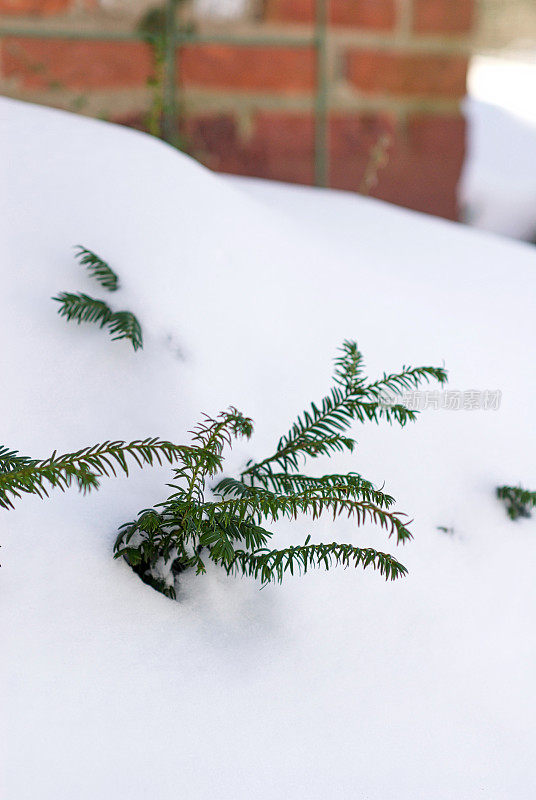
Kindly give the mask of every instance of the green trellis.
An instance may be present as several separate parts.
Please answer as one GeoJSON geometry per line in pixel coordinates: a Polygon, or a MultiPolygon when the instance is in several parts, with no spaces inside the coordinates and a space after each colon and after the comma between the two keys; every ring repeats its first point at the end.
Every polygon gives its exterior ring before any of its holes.
{"type": "MultiPolygon", "coordinates": [[[[316,186],[328,185],[329,166],[328,127],[328,97],[329,85],[327,67],[327,40],[328,0],[315,0],[316,15],[313,33],[299,36],[263,34],[234,35],[228,32],[209,34],[198,33],[194,30],[181,28],[177,21],[176,9],[178,0],[166,0],[165,29],[164,35],[165,49],[163,135],[168,142],[173,140],[178,108],[181,94],[184,90],[180,86],[179,73],[177,67],[179,50],[191,44],[221,44],[237,46],[281,46],[314,48],[316,56],[316,86],[314,98],[315,141],[314,154],[316,186]]],[[[47,26],[26,28],[19,26],[7,26],[0,29],[0,38],[9,36],[86,41],[116,41],[149,40],[147,34],[140,31],[124,32],[88,32],[63,28],[54,30],[47,26]]]]}

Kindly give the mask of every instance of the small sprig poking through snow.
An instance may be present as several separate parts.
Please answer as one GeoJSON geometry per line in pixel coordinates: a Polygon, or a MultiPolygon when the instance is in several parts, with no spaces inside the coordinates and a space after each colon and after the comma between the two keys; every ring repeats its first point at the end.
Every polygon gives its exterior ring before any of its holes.
{"type": "MultiPolygon", "coordinates": [[[[125,339],[130,341],[135,351],[143,347],[143,338],[141,326],[137,318],[129,311],[113,311],[105,301],[90,296],[84,293],[61,292],[51,299],[60,304],[58,313],[69,321],[95,323],[101,328],[107,327],[113,341],[125,339]]],[[[88,267],[89,274],[99,282],[102,286],[110,291],[116,291],[119,287],[119,278],[111,269],[108,264],[93,252],[79,245],[77,255],[81,264],[88,267]]]]}
{"type": "Polygon", "coordinates": [[[80,245],[74,247],[77,251],[76,256],[82,266],[86,266],[90,276],[94,278],[105,288],[111,292],[116,291],[119,287],[119,279],[115,272],[110,267],[108,264],[92,251],[80,245]]]}
{"type": "Polygon", "coordinates": [[[433,378],[443,384],[447,378],[445,370],[431,367],[409,368],[370,384],[363,374],[363,358],[354,342],[345,342],[337,359],[332,391],[319,403],[311,405],[295,422],[288,433],[280,439],[274,453],[259,462],[248,462],[238,478],[223,477],[210,489],[214,499],[207,500],[208,481],[223,471],[223,452],[239,436],[250,438],[253,422],[232,407],[215,418],[207,417],[193,431],[192,443],[182,448],[171,486],[175,491],[164,501],[153,508],[143,510],[134,521],[121,526],[115,545],[115,558],[123,557],[145,582],[170,597],[176,597],[177,577],[185,570],[194,568],[198,574],[205,572],[207,559],[222,567],[229,574],[241,574],[259,579],[264,584],[282,581],[285,574],[304,573],[313,568],[329,568],[338,565],[377,569],[386,579],[393,580],[406,574],[407,569],[389,554],[351,544],[310,542],[310,537],[300,546],[273,550],[268,545],[274,533],[265,526],[283,519],[295,520],[304,514],[316,519],[324,515],[350,518],[359,526],[368,521],[376,523],[401,545],[412,538],[403,515],[392,511],[393,498],[356,473],[310,477],[299,472],[300,465],[308,459],[343,451],[353,452],[356,442],[346,434],[354,421],[396,422],[402,426],[416,418],[418,412],[396,405],[385,408],[381,403],[381,393],[387,388],[395,393],[433,378]]]}
{"type": "Polygon", "coordinates": [[[501,486],[496,489],[497,497],[505,503],[508,516],[513,520],[520,518],[530,518],[532,515],[532,509],[536,508],[536,493],[522,488],[522,487],[501,486]]]}
{"type": "Polygon", "coordinates": [[[143,347],[143,339],[141,327],[136,317],[129,311],[114,312],[104,301],[93,298],[83,293],[77,293],[61,292],[58,296],[51,298],[61,305],[57,312],[69,321],[97,323],[100,328],[107,327],[113,340],[129,339],[135,351],[143,347]]]}

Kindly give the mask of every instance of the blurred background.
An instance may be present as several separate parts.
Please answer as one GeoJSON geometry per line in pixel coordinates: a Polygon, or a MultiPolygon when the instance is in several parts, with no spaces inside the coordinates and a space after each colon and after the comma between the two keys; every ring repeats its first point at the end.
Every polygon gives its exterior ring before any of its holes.
{"type": "Polygon", "coordinates": [[[6,95],[140,128],[172,143],[216,171],[350,190],[377,197],[403,206],[527,240],[536,238],[536,0],[159,0],[0,0],[0,91],[6,95]]]}

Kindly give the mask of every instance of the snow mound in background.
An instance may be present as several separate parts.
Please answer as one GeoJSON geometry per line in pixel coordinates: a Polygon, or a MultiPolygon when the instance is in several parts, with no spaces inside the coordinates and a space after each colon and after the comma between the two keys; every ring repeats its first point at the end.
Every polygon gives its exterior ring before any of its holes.
{"type": "MultiPolygon", "coordinates": [[[[461,800],[533,797],[536,786],[532,748],[535,652],[533,624],[535,539],[531,520],[512,524],[492,495],[497,484],[521,481],[536,487],[534,412],[534,250],[352,195],[213,176],[190,159],[139,133],[3,99],[0,103],[0,147],[4,157],[0,215],[3,280],[0,300],[2,441],[36,457],[109,439],[160,436],[181,441],[202,411],[214,413],[232,403],[256,419],[255,438],[234,451],[231,466],[267,451],[304,405],[327,391],[335,348],[345,338],[357,338],[372,375],[408,364],[447,364],[451,389],[503,390],[500,411],[429,411],[404,432],[386,427],[357,429],[358,454],[322,467],[358,470],[396,495],[399,509],[414,515],[415,542],[396,554],[411,570],[406,580],[386,585],[377,575],[347,570],[315,574],[258,592],[258,585],[212,572],[204,578],[185,577],[180,603],[173,603],[142,584],[126,566],[110,558],[117,526],[164,496],[169,470],[145,471],[106,483],[89,499],[70,493],[42,502],[32,497],[1,517],[4,668],[5,796],[11,800],[230,798],[461,800]],[[144,328],[145,349],[135,354],[126,342],[112,343],[102,331],[61,321],[50,298],[59,290],[96,291],[73,258],[71,247],[80,243],[103,255],[120,275],[123,287],[110,301],[137,314],[144,328]],[[441,535],[437,526],[454,527],[454,536],[441,535]]],[[[387,550],[384,534],[375,529],[325,523],[311,528],[315,540],[349,540],[387,550]]],[[[311,526],[281,525],[276,543],[301,541],[311,526]]]]}
{"type": "Polygon", "coordinates": [[[536,102],[534,92],[536,76],[536,58],[522,55],[498,58],[482,56],[473,57],[469,74],[469,96],[465,101],[465,112],[468,123],[468,151],[460,188],[460,198],[466,222],[476,227],[511,237],[532,241],[536,239],[536,102]]]}

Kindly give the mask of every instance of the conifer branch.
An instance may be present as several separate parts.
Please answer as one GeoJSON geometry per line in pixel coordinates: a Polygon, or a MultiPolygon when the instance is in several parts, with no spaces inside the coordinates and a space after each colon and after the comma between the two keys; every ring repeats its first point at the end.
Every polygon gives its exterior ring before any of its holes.
{"type": "MultiPolygon", "coordinates": [[[[413,538],[411,533],[401,519],[402,515],[393,513],[381,507],[362,499],[359,492],[353,487],[347,485],[319,486],[302,491],[284,495],[276,494],[265,489],[247,486],[242,484],[244,491],[237,497],[205,504],[201,507],[210,523],[216,514],[220,519],[235,518],[241,520],[252,520],[260,523],[264,518],[275,522],[284,517],[296,520],[300,515],[310,515],[314,521],[328,512],[334,520],[341,516],[355,519],[357,525],[361,526],[368,520],[387,530],[390,537],[396,533],[398,544],[413,538]]],[[[236,487],[231,491],[236,492],[236,487]]]]}
{"type": "Polygon", "coordinates": [[[532,515],[532,509],[536,508],[536,492],[524,489],[520,486],[516,487],[508,486],[501,486],[496,489],[497,497],[505,503],[507,512],[510,518],[514,520],[521,518],[530,518],[532,515]]]}
{"type": "Polygon", "coordinates": [[[223,478],[212,491],[222,497],[223,501],[216,501],[215,505],[233,509],[233,503],[237,504],[237,509],[251,505],[261,510],[265,504],[264,513],[274,515],[280,513],[285,515],[291,510],[294,517],[294,503],[304,502],[305,506],[317,499],[323,502],[342,502],[354,500],[361,501],[365,497],[368,502],[372,496],[380,501],[381,506],[388,507],[394,500],[380,492],[375,491],[370,483],[359,480],[352,480],[351,476],[326,476],[319,478],[283,474],[281,477],[276,477],[276,482],[281,488],[277,491],[272,491],[262,486],[252,486],[232,478],[223,478]],[[287,485],[287,492],[282,488],[287,485]]]}
{"type": "Polygon", "coordinates": [[[412,389],[416,389],[423,383],[429,383],[435,379],[441,386],[448,381],[448,372],[443,368],[439,368],[426,366],[417,368],[407,367],[403,367],[400,373],[390,374],[383,373],[382,378],[366,387],[366,393],[369,398],[380,399],[383,393],[390,392],[396,394],[412,389]]]}
{"type": "Polygon", "coordinates": [[[58,296],[51,298],[61,305],[57,312],[69,321],[74,321],[78,323],[87,322],[98,324],[100,328],[107,327],[113,340],[128,339],[135,350],[143,347],[143,340],[141,327],[136,317],[129,311],[114,312],[104,301],[96,299],[84,293],[61,292],[58,296]]]}
{"type": "MultiPolygon", "coordinates": [[[[259,471],[256,475],[256,483],[265,488],[272,488],[274,492],[283,493],[302,491],[309,488],[344,487],[354,490],[355,494],[368,502],[374,503],[382,507],[388,508],[395,503],[394,498],[380,490],[376,489],[371,483],[355,473],[328,475],[317,477],[312,477],[299,474],[263,472],[259,471]]],[[[215,487],[215,491],[221,492],[222,496],[227,496],[226,487],[236,483],[242,486],[242,482],[229,478],[225,478],[215,487]]]]}
{"type": "Polygon", "coordinates": [[[262,549],[252,552],[237,549],[231,562],[224,559],[219,561],[228,574],[241,574],[260,579],[263,585],[273,582],[281,583],[286,572],[304,574],[309,570],[322,567],[328,570],[333,566],[372,567],[387,579],[393,580],[407,574],[407,569],[390,555],[369,548],[364,549],[348,544],[333,543],[329,544],[309,544],[309,538],[304,545],[277,550],[262,549]]]}
{"type": "Polygon", "coordinates": [[[233,438],[241,436],[249,438],[254,427],[251,419],[244,416],[235,407],[230,407],[227,411],[222,412],[215,420],[204,414],[204,421],[198,424],[192,432],[193,450],[198,452],[199,456],[195,462],[191,459],[185,466],[189,467],[191,472],[188,481],[186,501],[191,501],[194,497],[198,500],[202,499],[205,480],[207,476],[211,477],[222,469],[222,455],[225,445],[230,446],[233,438]]]}
{"type": "Polygon", "coordinates": [[[206,417],[194,430],[192,444],[180,453],[170,496],[154,508],[142,511],[136,520],[121,527],[115,545],[115,558],[124,557],[145,581],[153,585],[163,584],[168,595],[175,590],[176,576],[186,568],[203,574],[207,557],[227,571],[259,578],[263,584],[273,581],[280,582],[285,573],[303,573],[312,568],[337,566],[372,567],[391,580],[406,575],[406,569],[390,555],[350,544],[311,544],[309,536],[303,546],[278,549],[269,549],[272,533],[265,525],[306,515],[316,519],[329,514],[334,521],[342,517],[352,519],[360,526],[367,522],[375,523],[402,544],[412,538],[405,515],[391,511],[395,499],[357,473],[335,474],[313,477],[298,472],[299,459],[353,450],[356,442],[346,434],[354,421],[377,421],[382,417],[403,425],[417,414],[398,404],[386,410],[380,404],[381,394],[387,390],[398,392],[435,378],[442,384],[446,379],[446,371],[432,367],[404,368],[400,374],[386,375],[374,383],[368,383],[363,374],[363,358],[354,342],[345,342],[335,365],[334,386],[320,404],[311,404],[281,439],[274,454],[258,462],[249,462],[239,478],[222,477],[212,489],[213,499],[205,499],[207,480],[223,471],[223,452],[236,436],[250,437],[252,430],[252,421],[232,407],[215,418],[206,417]]]}
{"type": "Polygon", "coordinates": [[[91,447],[84,448],[76,452],[62,455],[53,454],[45,460],[30,459],[4,447],[0,447],[0,507],[5,509],[14,508],[14,499],[20,499],[23,494],[34,494],[41,498],[48,497],[48,490],[55,488],[65,491],[74,481],[83,493],[99,487],[99,477],[116,475],[120,472],[129,475],[129,458],[139,467],[156,465],[171,464],[177,460],[183,449],[168,442],[153,438],[126,443],[122,441],[108,442],[91,447]]]}
{"type": "Polygon", "coordinates": [[[77,250],[76,257],[82,266],[86,266],[90,276],[94,278],[105,288],[111,292],[116,291],[119,287],[119,278],[106,262],[93,252],[79,244],[75,249],[77,250]]]}
{"type": "Polygon", "coordinates": [[[18,451],[12,450],[4,446],[0,446],[0,475],[6,473],[22,469],[32,463],[32,459],[28,457],[19,455],[18,451]]]}
{"type": "Polygon", "coordinates": [[[437,380],[442,385],[447,379],[447,373],[443,368],[427,367],[404,367],[401,373],[388,375],[384,373],[383,378],[368,385],[363,374],[364,365],[363,358],[355,342],[345,341],[341,348],[341,354],[335,361],[334,386],[320,404],[313,404],[299,416],[288,433],[279,440],[275,453],[257,463],[249,462],[242,473],[242,477],[257,478],[261,471],[271,470],[274,463],[285,471],[299,469],[300,457],[315,457],[345,450],[352,452],[356,444],[353,439],[342,434],[356,421],[361,423],[369,421],[378,422],[383,418],[390,423],[396,422],[402,426],[417,418],[418,412],[401,404],[385,405],[380,401],[387,391],[398,394],[405,389],[415,388],[423,381],[437,380]]]}
{"type": "Polygon", "coordinates": [[[113,341],[124,339],[130,340],[135,351],[143,347],[143,341],[142,330],[139,322],[135,316],[130,311],[113,312],[108,322],[108,328],[113,341]]]}
{"type": "Polygon", "coordinates": [[[58,296],[51,298],[56,302],[60,303],[60,307],[58,310],[59,315],[66,318],[69,321],[74,321],[78,324],[85,322],[97,323],[102,329],[110,320],[113,312],[105,302],[94,298],[84,293],[79,293],[61,292],[58,296]]]}

